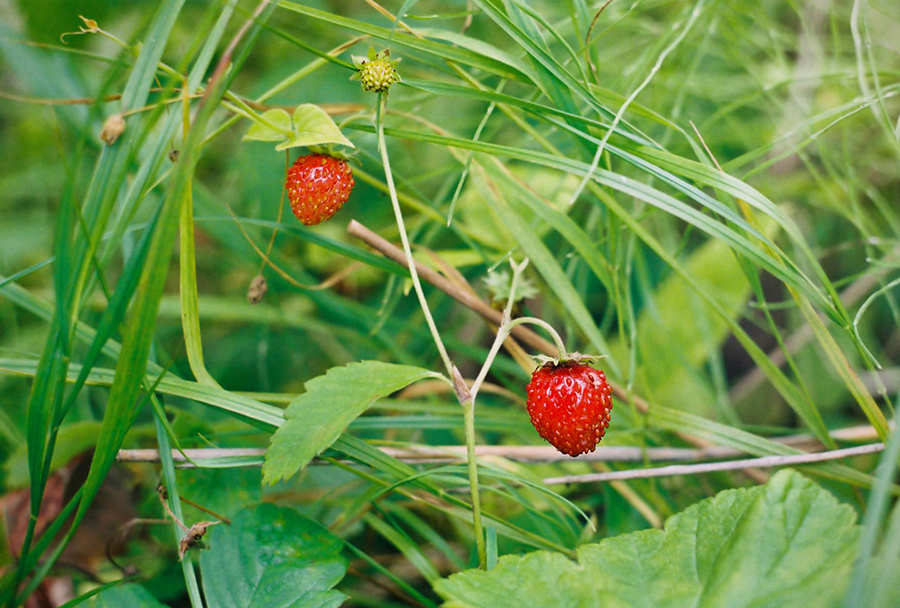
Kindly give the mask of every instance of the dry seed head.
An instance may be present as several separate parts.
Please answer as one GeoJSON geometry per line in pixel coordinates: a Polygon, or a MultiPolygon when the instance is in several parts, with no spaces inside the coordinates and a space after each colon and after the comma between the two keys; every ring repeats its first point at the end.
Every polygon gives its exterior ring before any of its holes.
{"type": "Polygon", "coordinates": [[[252,279],[249,287],[247,296],[248,300],[251,304],[258,304],[265,296],[267,292],[267,281],[262,275],[258,275],[252,279]]]}
{"type": "Polygon", "coordinates": [[[126,124],[122,114],[113,114],[107,118],[100,133],[100,139],[108,145],[112,145],[119,138],[126,128],[126,124]]]}

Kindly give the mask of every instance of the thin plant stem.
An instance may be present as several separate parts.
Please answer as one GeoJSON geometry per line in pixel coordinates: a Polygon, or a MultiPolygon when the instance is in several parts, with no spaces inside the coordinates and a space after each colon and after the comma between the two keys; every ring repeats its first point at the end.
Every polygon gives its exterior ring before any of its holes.
{"type": "Polygon", "coordinates": [[[511,314],[515,299],[515,295],[521,274],[527,266],[529,262],[527,258],[520,264],[516,264],[511,258],[509,261],[513,271],[509,298],[503,314],[502,321],[498,329],[496,337],[487,357],[479,373],[470,390],[473,403],[500,348],[511,330],[511,314]]]}
{"type": "Polygon", "coordinates": [[[513,272],[510,294],[503,314],[502,321],[491,349],[477,377],[470,390],[466,391],[466,398],[462,403],[464,412],[467,464],[468,473],[473,510],[473,519],[477,553],[480,567],[486,570],[487,566],[487,550],[482,523],[478,475],[475,444],[475,398],[498,352],[509,332],[511,311],[515,301],[515,294],[520,275],[528,263],[527,258],[523,263],[517,264],[510,259],[513,272]]]}
{"type": "MultiPolygon", "coordinates": [[[[265,255],[258,274],[262,275],[271,254],[278,232],[277,226],[273,231],[268,244],[265,255]]],[[[282,187],[280,202],[277,216],[276,223],[280,225],[282,221],[284,204],[284,199],[286,188],[282,187]]],[[[287,178],[287,174],[290,167],[290,152],[286,150],[285,153],[285,179],[287,178]]]]}
{"type": "Polygon", "coordinates": [[[383,117],[386,104],[386,99],[383,93],[379,93],[378,97],[376,117],[376,126],[378,146],[384,168],[385,178],[396,220],[405,256],[406,256],[413,286],[423,312],[425,319],[449,376],[453,377],[453,365],[441,338],[424,294],[411,250],[394,182],[384,135],[383,117]]]}
{"type": "Polygon", "coordinates": [[[474,398],[470,397],[463,403],[466,449],[467,468],[473,512],[473,523],[477,554],[480,568],[485,569],[487,562],[487,555],[483,527],[475,444],[476,439],[475,434],[474,398]]]}
{"type": "Polygon", "coordinates": [[[546,328],[555,340],[561,360],[566,356],[566,350],[561,338],[554,328],[542,320],[530,317],[511,320],[512,309],[516,300],[516,292],[521,275],[529,263],[527,258],[520,265],[510,258],[513,273],[509,297],[505,309],[502,314],[502,320],[489,353],[477,377],[462,404],[464,408],[468,472],[473,504],[473,517],[480,568],[487,569],[487,553],[480,512],[480,498],[478,494],[478,477],[476,457],[474,417],[475,399],[504,341],[514,327],[524,323],[533,323],[546,328]]]}
{"type": "Polygon", "coordinates": [[[740,470],[755,468],[780,467],[817,463],[880,452],[884,450],[884,443],[875,443],[856,447],[833,450],[819,453],[807,453],[788,455],[773,455],[749,459],[688,465],[677,465],[622,471],[617,471],[546,478],[542,481],[547,485],[581,483],[592,483],[610,481],[691,475],[721,471],[740,470]]]}
{"type": "Polygon", "coordinates": [[[560,336],[556,330],[547,322],[535,317],[522,317],[512,320],[509,324],[508,331],[512,331],[517,325],[530,324],[539,326],[543,328],[550,334],[553,339],[558,352],[559,359],[562,360],[568,358],[568,353],[560,336]]]}
{"type": "Polygon", "coordinates": [[[377,141],[384,169],[386,181],[412,283],[428,326],[449,376],[457,387],[457,396],[463,408],[468,471],[473,517],[473,524],[479,563],[482,568],[486,568],[486,549],[483,528],[475,449],[474,400],[456,368],[452,363],[441,338],[424,294],[410,246],[393,178],[385,139],[383,118],[386,107],[386,98],[383,93],[378,93],[376,120],[377,141]]]}

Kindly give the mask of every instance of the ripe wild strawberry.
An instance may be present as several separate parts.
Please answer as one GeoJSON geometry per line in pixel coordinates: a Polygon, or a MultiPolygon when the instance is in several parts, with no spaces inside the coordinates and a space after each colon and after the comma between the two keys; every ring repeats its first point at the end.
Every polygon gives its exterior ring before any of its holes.
{"type": "Polygon", "coordinates": [[[285,185],[293,213],[304,225],[312,226],[330,218],[341,208],[348,199],[354,186],[354,181],[351,170],[345,161],[331,156],[320,154],[310,154],[301,157],[289,168],[285,185]]]}
{"type": "Polygon", "coordinates": [[[609,424],[612,405],[612,391],[606,380],[604,373],[576,360],[569,360],[557,363],[553,362],[543,365],[535,370],[527,387],[527,408],[533,425],[540,435],[561,452],[573,457],[585,453],[592,452],[603,437],[609,424]]]}

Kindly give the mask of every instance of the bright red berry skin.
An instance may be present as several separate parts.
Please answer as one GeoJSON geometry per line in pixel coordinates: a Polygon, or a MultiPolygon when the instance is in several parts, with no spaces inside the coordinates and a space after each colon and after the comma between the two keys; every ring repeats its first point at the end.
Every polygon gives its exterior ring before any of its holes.
{"type": "Polygon", "coordinates": [[[603,437],[609,425],[612,406],[612,391],[606,380],[604,373],[587,365],[573,361],[565,361],[558,364],[547,364],[535,370],[527,387],[527,408],[533,425],[540,435],[561,452],[573,457],[585,453],[592,452],[603,437]]]}
{"type": "Polygon", "coordinates": [[[305,225],[310,226],[318,224],[332,217],[344,204],[348,199],[355,183],[350,168],[345,161],[331,156],[320,154],[310,154],[299,158],[288,170],[285,186],[287,190],[292,210],[296,217],[305,225]]]}

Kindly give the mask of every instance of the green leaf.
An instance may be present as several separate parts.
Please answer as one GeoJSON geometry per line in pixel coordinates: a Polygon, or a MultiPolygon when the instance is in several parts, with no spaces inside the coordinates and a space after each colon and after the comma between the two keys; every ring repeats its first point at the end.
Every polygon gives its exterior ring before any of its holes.
{"type": "Polygon", "coordinates": [[[607,608],[683,608],[803,606],[809,608],[839,606],[848,582],[859,532],[854,510],[840,503],[829,493],[794,471],[784,470],[775,475],[764,487],[724,491],[691,507],[667,520],[665,530],[649,530],[617,536],[578,549],[578,565],[559,554],[541,551],[524,556],[505,556],[492,571],[469,570],[440,581],[434,589],[447,600],[447,608],[499,608],[527,606],[534,608],[568,606],[607,608]]]}
{"type": "Polygon", "coordinates": [[[264,482],[271,483],[289,477],[310,462],[314,457],[333,444],[352,421],[366,410],[373,402],[434,373],[421,368],[374,361],[365,361],[331,369],[324,375],[313,379],[305,384],[306,392],[290,403],[285,412],[286,421],[274,434],[266,454],[263,470],[264,482]]]}
{"type": "MultiPolygon", "coordinates": [[[[222,516],[231,517],[244,508],[260,503],[261,493],[261,475],[258,467],[238,468],[192,468],[178,469],[176,473],[179,487],[188,489],[191,500],[222,516]]],[[[189,505],[183,505],[185,516],[191,523],[209,518],[209,515],[189,505]]]]}
{"type": "MultiPolygon", "coordinates": [[[[77,604],[89,608],[161,608],[165,606],[159,602],[145,589],[139,585],[130,583],[113,586],[108,588],[77,604]]],[[[67,606],[76,604],[70,602],[67,606]]]]}
{"type": "Polygon", "coordinates": [[[280,151],[290,148],[304,146],[311,146],[332,143],[340,144],[353,148],[353,143],[346,138],[328,114],[318,106],[314,104],[300,104],[293,114],[293,134],[290,139],[276,146],[276,150],[280,151]]]}
{"type": "Polygon", "coordinates": [[[209,608],[333,608],[341,605],[347,596],[331,588],[345,576],[347,561],[341,555],[343,541],[331,533],[327,528],[292,509],[263,503],[253,511],[240,511],[229,526],[223,525],[213,527],[206,539],[211,548],[201,554],[200,563],[204,592],[209,608]]]}
{"type": "Polygon", "coordinates": [[[270,141],[282,141],[287,139],[289,133],[293,131],[290,115],[284,109],[273,109],[263,113],[260,117],[263,121],[254,122],[242,140],[270,141]]]}

